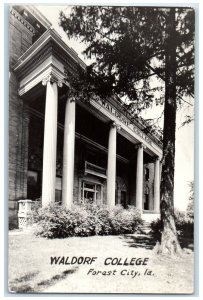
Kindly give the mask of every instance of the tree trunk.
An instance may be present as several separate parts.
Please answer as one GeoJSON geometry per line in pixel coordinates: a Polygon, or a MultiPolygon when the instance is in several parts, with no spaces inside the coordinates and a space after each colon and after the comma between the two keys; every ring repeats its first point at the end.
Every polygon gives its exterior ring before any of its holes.
{"type": "Polygon", "coordinates": [[[170,8],[166,24],[166,45],[165,86],[165,103],[164,114],[163,145],[163,161],[161,181],[161,202],[160,206],[161,212],[161,218],[163,225],[163,230],[161,238],[161,244],[157,252],[171,255],[176,254],[180,254],[181,248],[178,240],[174,218],[174,175],[175,153],[175,142],[176,120],[176,50],[176,39],[175,16],[175,8],[170,8]]]}

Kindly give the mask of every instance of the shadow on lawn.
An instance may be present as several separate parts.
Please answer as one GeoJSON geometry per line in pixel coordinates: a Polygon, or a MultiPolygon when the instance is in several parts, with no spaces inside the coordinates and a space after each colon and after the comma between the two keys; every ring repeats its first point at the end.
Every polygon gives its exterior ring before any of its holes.
{"type": "MultiPolygon", "coordinates": [[[[128,245],[125,245],[125,246],[137,248],[144,248],[150,250],[152,250],[156,244],[157,240],[156,238],[149,234],[141,234],[137,235],[126,235],[119,237],[128,245]]],[[[194,242],[192,238],[180,237],[179,240],[182,250],[183,248],[188,249],[192,251],[194,251],[194,242]]]]}
{"type": "Polygon", "coordinates": [[[25,275],[20,277],[15,280],[15,283],[20,283],[32,280],[39,272],[39,271],[36,272],[28,273],[25,275]]]}
{"type": "Polygon", "coordinates": [[[151,235],[139,234],[141,235],[135,235],[137,236],[131,235],[125,235],[121,237],[126,244],[127,244],[126,246],[130,247],[139,248],[143,248],[151,250],[153,249],[156,243],[156,242],[151,235]]]}
{"type": "Polygon", "coordinates": [[[179,240],[181,247],[187,249],[191,249],[189,250],[194,251],[194,238],[188,237],[190,238],[186,237],[180,237],[179,240]]]}
{"type": "Polygon", "coordinates": [[[77,268],[72,269],[66,270],[59,274],[55,275],[49,279],[40,281],[33,286],[33,284],[29,283],[21,285],[19,285],[19,283],[32,280],[39,272],[33,273],[29,273],[19,278],[12,282],[11,283],[9,287],[10,292],[23,293],[30,293],[39,292],[45,288],[52,286],[58,282],[59,281],[64,279],[70,274],[72,274],[76,272],[77,270],[77,268]]]}

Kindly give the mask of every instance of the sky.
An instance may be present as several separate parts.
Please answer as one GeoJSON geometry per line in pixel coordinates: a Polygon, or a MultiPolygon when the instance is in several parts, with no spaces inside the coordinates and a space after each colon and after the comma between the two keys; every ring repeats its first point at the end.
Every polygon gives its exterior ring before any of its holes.
{"type": "MultiPolygon", "coordinates": [[[[183,108],[182,110],[177,112],[177,120],[176,143],[175,173],[174,203],[175,207],[181,210],[185,210],[188,204],[189,192],[190,189],[188,183],[194,180],[194,121],[188,125],[181,127],[181,124],[184,120],[184,116],[192,113],[195,108],[191,107],[189,108],[183,108]]],[[[46,17],[52,24],[52,26],[60,35],[65,42],[76,51],[81,59],[87,64],[89,63],[82,54],[82,52],[85,48],[85,45],[75,40],[69,40],[66,35],[62,28],[58,25],[58,21],[59,11],[62,10],[68,15],[71,10],[71,6],[63,5],[64,6],[46,5],[35,5],[46,17]]],[[[156,108],[150,111],[146,111],[141,114],[143,118],[155,117],[159,117],[163,108],[156,107],[156,108]]]]}

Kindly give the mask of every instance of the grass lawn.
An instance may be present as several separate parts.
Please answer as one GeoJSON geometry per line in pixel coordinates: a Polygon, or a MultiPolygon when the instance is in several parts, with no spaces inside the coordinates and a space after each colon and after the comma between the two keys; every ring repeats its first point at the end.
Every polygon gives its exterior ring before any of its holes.
{"type": "Polygon", "coordinates": [[[36,292],[41,293],[139,293],[167,293],[172,294],[193,292],[194,263],[193,258],[194,253],[191,251],[184,252],[183,256],[172,258],[164,256],[156,255],[153,250],[154,243],[149,236],[143,235],[101,236],[47,240],[47,239],[36,237],[30,232],[25,232],[11,231],[9,235],[9,292],[30,293],[36,292]],[[59,264],[55,265],[50,264],[50,256],[71,257],[97,257],[96,261],[91,264],[80,265],[76,264],[72,265],[59,264]],[[127,259],[136,258],[148,258],[147,265],[104,265],[104,262],[107,257],[127,259]],[[97,275],[93,275],[94,271],[102,271],[97,275]]]}

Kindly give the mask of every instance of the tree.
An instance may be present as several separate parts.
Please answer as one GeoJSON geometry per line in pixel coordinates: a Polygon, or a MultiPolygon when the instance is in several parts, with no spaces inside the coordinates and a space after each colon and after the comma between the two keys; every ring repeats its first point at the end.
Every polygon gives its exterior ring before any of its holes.
{"type": "MultiPolygon", "coordinates": [[[[74,89],[89,96],[97,94],[102,97],[117,95],[123,99],[127,99],[127,103],[123,106],[130,111],[134,118],[144,109],[157,105],[164,104],[163,151],[161,185],[161,217],[163,224],[162,238],[159,252],[166,253],[180,253],[181,249],[177,237],[174,219],[174,205],[173,201],[176,121],[176,111],[185,104],[190,105],[194,94],[194,10],[189,8],[128,7],[118,7],[74,6],[69,18],[61,11],[60,16],[60,24],[70,38],[75,37],[79,39],[87,45],[84,53],[88,58],[92,58],[94,61],[82,76],[83,84],[76,79],[72,84],[78,87],[74,89]]],[[[191,118],[187,116],[186,123],[190,122],[191,118]]],[[[148,120],[149,125],[153,124],[152,120],[148,120]]]]}

